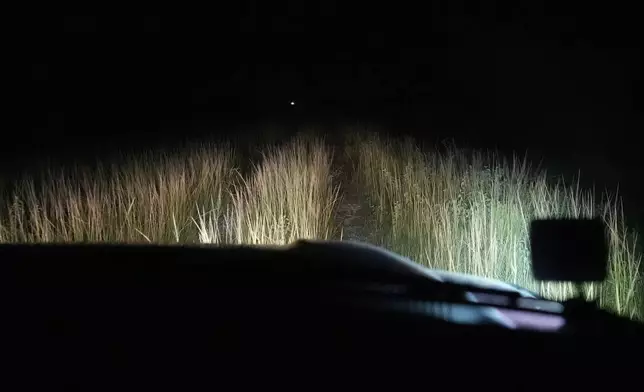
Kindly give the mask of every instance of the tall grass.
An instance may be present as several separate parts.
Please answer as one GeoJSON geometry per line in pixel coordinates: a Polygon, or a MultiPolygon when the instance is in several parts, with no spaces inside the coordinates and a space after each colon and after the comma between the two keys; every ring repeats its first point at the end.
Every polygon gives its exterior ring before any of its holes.
{"type": "Polygon", "coordinates": [[[244,173],[231,146],[204,145],[177,152],[151,153],[123,159],[120,166],[75,167],[71,169],[48,172],[38,178],[24,178],[12,187],[13,191],[3,195],[4,202],[0,209],[0,242],[21,243],[46,242],[171,243],[224,243],[285,244],[300,238],[330,238],[333,232],[332,216],[339,189],[332,184],[331,167],[332,153],[322,140],[311,137],[298,137],[290,142],[265,148],[262,160],[253,164],[249,173],[244,173]]]}
{"type": "Polygon", "coordinates": [[[493,153],[468,152],[452,146],[445,151],[422,151],[410,140],[402,141],[384,140],[371,135],[354,144],[360,177],[375,217],[375,227],[381,244],[392,250],[433,268],[466,273],[503,280],[537,291],[549,298],[562,299],[570,297],[574,292],[570,284],[540,284],[531,278],[528,224],[534,218],[557,217],[602,217],[608,226],[611,246],[609,282],[599,285],[589,285],[586,289],[589,295],[598,296],[601,305],[632,317],[643,317],[641,264],[642,256],[636,250],[636,238],[624,225],[623,214],[618,200],[595,201],[592,192],[550,181],[545,172],[531,169],[526,160],[519,157],[509,160],[493,153]]]}
{"type": "Polygon", "coordinates": [[[259,164],[253,166],[247,178],[242,177],[233,185],[231,193],[231,205],[223,216],[218,209],[200,212],[197,223],[200,230],[200,241],[208,243],[271,244],[284,245],[299,239],[330,239],[334,234],[333,216],[338,198],[339,188],[333,184],[332,167],[332,153],[322,140],[312,137],[305,138],[301,136],[284,145],[267,147],[259,164]]]}
{"type": "Polygon", "coordinates": [[[528,225],[532,218],[557,216],[576,217],[601,216],[608,225],[611,245],[609,280],[601,285],[588,285],[589,294],[598,296],[601,305],[633,317],[644,318],[640,250],[636,249],[636,237],[625,225],[619,199],[613,198],[598,202],[590,192],[560,182],[552,183],[544,172],[531,168],[523,158],[506,159],[493,153],[461,150],[452,146],[440,151],[421,148],[412,139],[400,140],[353,133],[342,147],[340,159],[334,159],[333,149],[327,142],[309,133],[284,141],[268,143],[250,150],[223,144],[202,144],[175,151],[156,152],[121,159],[119,163],[54,170],[13,183],[0,194],[0,242],[21,243],[48,242],[286,244],[300,238],[332,239],[340,237],[342,230],[335,221],[335,215],[343,196],[338,184],[350,181],[371,216],[361,221],[370,240],[430,267],[494,278],[520,285],[556,299],[568,298],[573,291],[569,284],[539,284],[531,278],[528,242],[528,225]]]}
{"type": "Polygon", "coordinates": [[[204,146],[194,150],[187,156],[168,153],[154,153],[126,159],[122,166],[106,166],[100,164],[93,168],[77,167],[49,171],[38,178],[22,178],[9,195],[4,195],[6,203],[0,210],[0,241],[13,243],[50,242],[151,242],[159,243],[188,242],[196,240],[198,231],[191,222],[195,207],[208,201],[216,208],[223,208],[227,190],[235,174],[233,163],[234,153],[226,147],[204,146]]]}

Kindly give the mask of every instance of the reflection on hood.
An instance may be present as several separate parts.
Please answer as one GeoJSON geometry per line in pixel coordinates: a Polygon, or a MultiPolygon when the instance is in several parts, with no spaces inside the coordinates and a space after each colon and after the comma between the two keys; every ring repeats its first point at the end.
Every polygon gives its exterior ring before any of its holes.
{"type": "Polygon", "coordinates": [[[415,301],[402,303],[394,299],[389,303],[392,307],[441,318],[456,323],[481,325],[482,324],[492,324],[511,329],[527,329],[547,331],[557,331],[565,325],[564,317],[555,313],[561,313],[564,307],[560,304],[546,300],[528,290],[498,280],[470,275],[427,268],[393,252],[365,243],[344,241],[300,240],[290,247],[288,251],[301,252],[327,265],[337,262],[350,263],[357,268],[379,269],[385,271],[413,276],[421,276],[434,281],[457,284],[502,291],[519,295],[517,305],[525,309],[538,309],[551,312],[556,314],[537,313],[519,309],[506,309],[496,306],[508,306],[509,297],[497,294],[465,292],[465,299],[474,304],[482,304],[474,306],[466,304],[449,304],[424,301],[415,301]],[[342,260],[337,259],[337,254],[342,254],[342,260]]]}

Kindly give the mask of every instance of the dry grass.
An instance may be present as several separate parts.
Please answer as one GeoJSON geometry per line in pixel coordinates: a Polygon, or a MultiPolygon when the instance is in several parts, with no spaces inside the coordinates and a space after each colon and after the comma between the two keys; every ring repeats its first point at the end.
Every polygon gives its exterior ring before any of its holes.
{"type": "Polygon", "coordinates": [[[243,176],[230,146],[201,146],[177,153],[155,153],[124,160],[123,166],[83,168],[46,173],[39,181],[29,178],[21,180],[10,195],[4,195],[5,204],[0,208],[0,242],[21,243],[46,242],[171,243],[225,243],[286,244],[298,238],[329,238],[332,234],[332,217],[338,191],[332,184],[331,167],[332,153],[322,140],[309,137],[299,137],[284,145],[268,147],[263,156],[247,176],[243,176]]]}
{"type": "Polygon", "coordinates": [[[129,159],[124,166],[98,166],[94,168],[76,168],[47,173],[38,181],[28,177],[19,183],[4,209],[3,218],[0,222],[0,240],[7,242],[143,242],[167,243],[196,240],[197,230],[191,222],[196,206],[214,199],[213,205],[222,206],[226,195],[227,188],[235,175],[232,150],[226,147],[204,146],[192,151],[189,156],[165,153],[152,154],[129,159]]]}
{"type": "Polygon", "coordinates": [[[381,245],[430,267],[494,278],[520,285],[554,299],[568,298],[574,293],[571,284],[539,284],[531,278],[529,247],[529,222],[534,218],[557,217],[603,217],[609,228],[611,247],[609,281],[605,284],[588,286],[589,295],[598,295],[602,306],[614,309],[619,313],[642,318],[642,279],[640,267],[642,256],[635,250],[636,238],[624,225],[623,213],[617,200],[596,202],[591,193],[578,188],[549,183],[545,172],[532,170],[525,159],[517,157],[510,161],[492,153],[471,153],[450,146],[445,152],[422,151],[410,140],[402,142],[382,139],[371,135],[354,144],[363,185],[376,217],[376,225],[381,245]]]}
{"type": "Polygon", "coordinates": [[[286,145],[268,147],[260,163],[252,168],[248,178],[241,177],[234,183],[230,196],[231,204],[224,215],[217,207],[209,211],[201,211],[197,223],[200,230],[200,241],[208,243],[287,244],[299,239],[328,239],[333,237],[333,217],[339,189],[333,185],[333,178],[331,170],[332,153],[321,139],[299,136],[286,145]]]}
{"type": "Polygon", "coordinates": [[[431,267],[495,278],[520,285],[556,299],[569,297],[573,290],[569,285],[539,284],[531,279],[529,263],[528,224],[532,218],[557,216],[578,217],[601,215],[609,226],[612,249],[610,279],[602,285],[589,286],[588,290],[599,295],[602,305],[633,317],[643,318],[641,256],[635,247],[636,240],[624,225],[623,215],[617,198],[597,203],[591,194],[578,188],[550,183],[544,173],[530,168],[524,159],[506,160],[492,153],[470,152],[451,147],[446,151],[421,150],[412,140],[395,141],[371,135],[353,134],[344,147],[344,159],[333,161],[333,150],[323,140],[307,134],[281,144],[265,145],[256,158],[248,162],[241,161],[239,152],[226,145],[199,145],[181,151],[149,154],[123,160],[124,164],[50,172],[36,179],[25,178],[3,195],[0,207],[0,242],[22,243],[45,242],[106,242],[287,244],[299,238],[339,238],[341,231],[334,224],[334,214],[341,200],[341,190],[336,186],[335,175],[341,170],[357,181],[371,212],[373,225],[365,228],[376,243],[431,267]],[[333,167],[335,162],[345,162],[345,168],[333,167]]]}

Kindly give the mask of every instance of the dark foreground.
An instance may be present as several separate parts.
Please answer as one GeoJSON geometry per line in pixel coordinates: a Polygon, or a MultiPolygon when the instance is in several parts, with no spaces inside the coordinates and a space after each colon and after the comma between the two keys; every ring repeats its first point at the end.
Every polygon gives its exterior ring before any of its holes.
{"type": "Polygon", "coordinates": [[[169,386],[182,388],[198,386],[257,386],[304,387],[357,384],[361,387],[387,382],[404,383],[440,383],[452,389],[477,381],[469,390],[485,389],[501,385],[524,388],[562,385],[582,387],[592,385],[589,372],[632,374],[633,356],[642,349],[642,327],[623,321],[597,323],[588,318],[567,320],[577,327],[560,333],[513,330],[484,323],[460,324],[428,316],[422,310],[436,300],[448,308],[456,286],[435,286],[428,280],[421,281],[401,265],[386,262],[387,257],[361,265],[341,258],[324,259],[331,254],[318,249],[294,248],[289,251],[236,248],[217,250],[206,248],[2,246],[0,252],[4,296],[11,299],[4,311],[2,352],[10,374],[23,378],[21,385],[32,382],[61,387],[169,386]]]}

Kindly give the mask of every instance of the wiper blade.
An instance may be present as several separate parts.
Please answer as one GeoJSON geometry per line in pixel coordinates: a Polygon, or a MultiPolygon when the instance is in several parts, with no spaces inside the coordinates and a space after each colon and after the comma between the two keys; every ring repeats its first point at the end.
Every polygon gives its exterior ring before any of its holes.
{"type": "Polygon", "coordinates": [[[520,293],[502,290],[483,288],[471,285],[466,285],[402,276],[393,277],[387,280],[377,280],[365,279],[363,274],[360,279],[349,279],[341,281],[334,281],[328,282],[334,289],[347,290],[355,294],[359,294],[386,297],[390,299],[398,300],[469,305],[474,306],[484,306],[549,314],[561,314],[565,308],[562,303],[545,299],[524,297],[520,293]]]}

